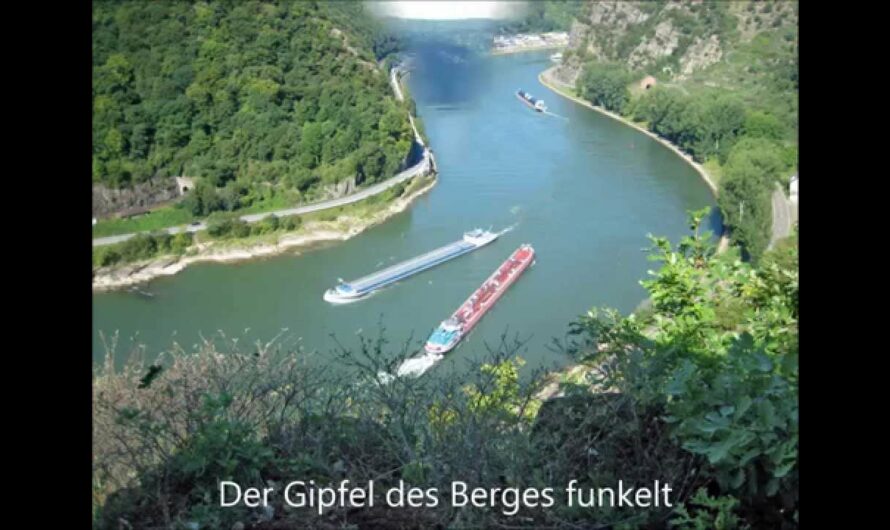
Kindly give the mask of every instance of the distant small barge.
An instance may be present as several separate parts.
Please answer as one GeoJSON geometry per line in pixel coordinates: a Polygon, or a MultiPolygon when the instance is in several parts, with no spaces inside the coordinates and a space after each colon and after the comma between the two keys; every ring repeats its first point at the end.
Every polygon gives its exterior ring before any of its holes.
{"type": "Polygon", "coordinates": [[[545,112],[547,108],[543,100],[538,99],[531,95],[531,94],[520,89],[516,93],[517,97],[523,102],[533,109],[538,112],[545,112]]]}

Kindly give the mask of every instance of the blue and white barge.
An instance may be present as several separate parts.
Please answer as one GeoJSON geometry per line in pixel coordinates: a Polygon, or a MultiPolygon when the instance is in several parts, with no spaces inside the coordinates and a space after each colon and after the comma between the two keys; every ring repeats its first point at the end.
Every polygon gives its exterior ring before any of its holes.
{"type": "Polygon", "coordinates": [[[358,279],[347,282],[341,280],[337,286],[326,291],[323,297],[325,301],[336,304],[353,302],[366,296],[377,290],[482,247],[495,240],[501,234],[480,229],[476,229],[465,233],[461,239],[421,255],[396,264],[358,279]]]}

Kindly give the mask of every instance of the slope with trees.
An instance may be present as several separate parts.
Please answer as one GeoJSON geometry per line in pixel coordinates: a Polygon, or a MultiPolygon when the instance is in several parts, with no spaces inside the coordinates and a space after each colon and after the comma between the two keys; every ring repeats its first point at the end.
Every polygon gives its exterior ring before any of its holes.
{"type": "Polygon", "coordinates": [[[128,188],[150,180],[182,175],[197,178],[197,185],[178,206],[197,218],[217,211],[260,210],[266,205],[293,204],[318,195],[325,189],[350,178],[357,185],[373,183],[396,173],[403,165],[413,142],[405,105],[395,100],[379,62],[399,44],[374,23],[359,2],[96,2],[93,9],[93,183],[111,188],[128,188]]]}
{"type": "Polygon", "coordinates": [[[798,47],[796,2],[590,2],[579,16],[561,67],[555,73],[564,82],[574,82],[578,94],[590,102],[631,119],[673,143],[710,169],[713,177],[719,178],[719,205],[732,240],[741,247],[746,256],[757,260],[770,241],[771,213],[770,196],[778,181],[785,189],[797,166],[798,47]],[[656,78],[655,86],[642,88],[639,81],[650,74],[656,78]]]}

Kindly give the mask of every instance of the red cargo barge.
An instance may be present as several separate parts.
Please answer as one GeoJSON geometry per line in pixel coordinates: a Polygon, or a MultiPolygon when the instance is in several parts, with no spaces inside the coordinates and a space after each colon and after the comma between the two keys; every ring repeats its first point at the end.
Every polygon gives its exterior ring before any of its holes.
{"type": "Polygon", "coordinates": [[[534,261],[535,252],[531,245],[525,244],[518,248],[452,315],[448,320],[442,322],[429,338],[425,346],[426,352],[442,354],[449,351],[455,347],[463,337],[467,335],[484,315],[497,301],[502,295],[534,261]]]}

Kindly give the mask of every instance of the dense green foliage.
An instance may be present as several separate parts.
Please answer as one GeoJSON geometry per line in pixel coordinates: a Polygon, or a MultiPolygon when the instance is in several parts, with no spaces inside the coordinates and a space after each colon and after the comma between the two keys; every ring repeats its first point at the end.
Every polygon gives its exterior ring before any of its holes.
{"type": "Polygon", "coordinates": [[[670,436],[686,450],[707,459],[707,474],[715,490],[738,497],[757,527],[777,527],[778,520],[796,517],[798,488],[797,467],[798,435],[798,278],[796,245],[787,245],[768,256],[757,270],[730,255],[715,256],[707,234],[698,236],[698,227],[705,212],[698,212],[692,225],[696,234],[683,240],[675,249],[663,238],[653,238],[656,259],[664,265],[643,284],[651,294],[654,313],[649,319],[620,318],[613,312],[593,312],[579,323],[575,331],[585,337],[577,351],[596,367],[595,383],[633,398],[638,409],[654,411],[668,424],[670,436]]]}
{"type": "Polygon", "coordinates": [[[600,106],[615,112],[621,112],[630,99],[630,92],[627,87],[631,77],[626,70],[617,65],[589,63],[583,70],[577,82],[577,87],[580,95],[595,105],[600,106]]]}
{"type": "Polygon", "coordinates": [[[480,363],[467,368],[381,382],[380,372],[390,373],[412,352],[408,344],[393,352],[384,338],[361,338],[357,349],[341,348],[329,365],[301,351],[276,352],[274,341],[246,348],[232,340],[201,345],[195,353],[175,349],[150,367],[136,359],[116,370],[111,356],[94,381],[94,495],[98,528],[116,528],[122,519],[135,527],[177,527],[193,521],[210,528],[230,528],[239,521],[251,528],[435,527],[664,528],[797,528],[798,366],[798,282],[796,246],[792,242],[767,253],[757,267],[740,261],[733,252],[716,255],[709,234],[697,234],[703,211],[692,220],[693,235],[674,245],[654,237],[653,259],[663,264],[644,284],[653,299],[648,314],[622,318],[610,310],[595,310],[572,325],[568,349],[587,369],[586,379],[560,385],[565,397],[542,400],[540,392],[547,381],[538,373],[520,375],[519,345],[505,340],[480,363]],[[412,486],[440,489],[442,500],[436,508],[389,509],[381,497],[373,508],[332,508],[320,516],[312,509],[284,509],[280,496],[272,497],[274,511],[218,507],[218,484],[221,479],[262,486],[311,479],[322,485],[345,479],[360,485],[373,478],[377,495],[403,480],[412,486]],[[571,478],[587,487],[658,480],[672,484],[674,506],[637,510],[568,508],[560,491],[571,478]],[[547,509],[521,508],[506,514],[503,502],[489,508],[450,509],[447,492],[455,479],[486,488],[554,487],[555,506],[547,509]]]}
{"type": "Polygon", "coordinates": [[[310,196],[319,186],[355,177],[357,184],[374,182],[397,172],[408,153],[412,138],[405,105],[396,101],[378,60],[398,45],[377,27],[359,2],[96,2],[93,7],[93,181],[120,188],[156,177],[186,175],[201,178],[184,206],[194,216],[248,208],[269,199],[270,193],[287,193],[291,202],[310,196]]]}
{"type": "Polygon", "coordinates": [[[758,259],[769,243],[772,219],[771,195],[777,181],[787,186],[788,164],[784,158],[782,148],[773,141],[763,138],[751,138],[745,137],[733,147],[724,166],[718,202],[724,215],[724,223],[732,229],[733,237],[752,258],[758,259]]]}
{"type": "Polygon", "coordinates": [[[159,232],[151,234],[139,234],[121,243],[93,248],[93,265],[97,267],[104,267],[118,264],[144,260],[164,255],[182,256],[193,243],[193,233],[183,232],[173,235],[166,232],[159,232]]]}
{"type": "Polygon", "coordinates": [[[293,231],[300,227],[303,222],[299,216],[289,216],[280,219],[273,214],[265,217],[260,221],[253,224],[249,224],[235,216],[228,214],[220,214],[216,213],[207,218],[207,235],[214,239],[231,239],[268,234],[280,231],[293,231]]]}
{"type": "Polygon", "coordinates": [[[724,163],[726,156],[743,130],[746,118],[746,110],[739,100],[729,95],[718,93],[708,93],[697,97],[685,96],[679,91],[656,87],[643,97],[636,100],[634,106],[627,111],[635,120],[646,122],[651,130],[674,143],[687,152],[700,162],[712,157],[717,157],[724,163]]]}

